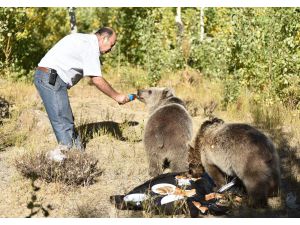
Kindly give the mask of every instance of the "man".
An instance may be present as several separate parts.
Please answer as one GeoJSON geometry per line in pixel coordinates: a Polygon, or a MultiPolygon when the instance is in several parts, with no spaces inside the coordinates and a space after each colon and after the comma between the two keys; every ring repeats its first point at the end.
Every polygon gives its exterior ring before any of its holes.
{"type": "Polygon", "coordinates": [[[34,82],[37,89],[42,99],[50,121],[58,142],[58,147],[47,154],[50,159],[56,161],[61,161],[67,157],[62,153],[73,147],[79,150],[84,150],[79,136],[75,131],[73,114],[71,109],[67,90],[76,84],[81,78],[86,76],[90,77],[93,84],[102,92],[113,99],[120,104],[124,104],[130,101],[128,96],[120,93],[113,89],[109,83],[102,77],[99,58],[100,54],[108,53],[112,49],[116,42],[116,34],[113,29],[107,27],[103,27],[94,34],[87,34],[77,33],[68,35],[62,39],[48,51],[39,63],[35,73],[34,82]]]}

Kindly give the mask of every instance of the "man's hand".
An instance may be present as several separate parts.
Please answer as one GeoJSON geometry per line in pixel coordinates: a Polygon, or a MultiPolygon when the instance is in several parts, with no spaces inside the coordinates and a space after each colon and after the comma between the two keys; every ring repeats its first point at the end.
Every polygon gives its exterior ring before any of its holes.
{"type": "Polygon", "coordinates": [[[120,94],[116,96],[115,100],[121,105],[122,105],[129,102],[130,100],[128,96],[126,95],[120,94]]]}

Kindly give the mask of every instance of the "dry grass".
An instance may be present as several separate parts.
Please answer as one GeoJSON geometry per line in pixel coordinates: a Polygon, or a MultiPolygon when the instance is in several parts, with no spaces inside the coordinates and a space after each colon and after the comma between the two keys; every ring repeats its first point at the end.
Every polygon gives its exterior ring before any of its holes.
{"type": "Polygon", "coordinates": [[[47,182],[61,182],[67,185],[80,186],[86,186],[91,185],[97,182],[97,178],[101,175],[103,171],[98,166],[98,160],[96,160],[91,156],[85,153],[82,153],[70,150],[67,154],[67,159],[62,162],[55,162],[48,159],[45,153],[40,153],[33,155],[28,154],[18,158],[15,164],[16,167],[20,172],[23,176],[32,179],[41,179],[47,182]]]}
{"type": "Polygon", "coordinates": [[[158,207],[156,203],[155,202],[155,197],[151,197],[153,198],[148,198],[143,204],[144,213],[144,217],[146,218],[161,217],[159,218],[166,217],[181,217],[190,215],[187,203],[185,200],[180,200],[176,201],[172,207],[158,207]]]}
{"type": "MultiPolygon", "coordinates": [[[[52,163],[46,160],[44,153],[56,146],[55,138],[39,97],[33,85],[0,80],[0,94],[10,105],[10,118],[3,119],[3,123],[0,127],[0,176],[0,189],[3,193],[0,197],[0,217],[138,217],[168,217],[163,212],[159,215],[153,212],[151,205],[143,212],[125,211],[114,209],[109,200],[109,196],[126,193],[149,179],[147,161],[142,142],[144,126],[147,120],[147,114],[145,105],[136,100],[121,107],[89,84],[88,79],[84,79],[69,91],[70,99],[75,118],[75,122],[86,145],[86,153],[78,156],[70,156],[68,161],[63,165],[52,163]]],[[[222,96],[222,84],[214,81],[205,80],[202,75],[190,69],[173,74],[169,73],[164,75],[159,85],[174,88],[176,94],[187,102],[188,108],[193,117],[193,125],[194,135],[208,115],[203,112],[206,107],[208,113],[212,101],[218,105],[212,113],[228,122],[240,122],[252,124],[262,130],[272,138],[280,155],[282,176],[282,186],[279,199],[270,199],[271,210],[255,210],[242,207],[235,210],[228,216],[233,217],[299,217],[299,209],[294,209],[286,203],[286,197],[292,193],[296,198],[295,205],[300,204],[300,119],[299,112],[287,109],[280,105],[266,106],[253,104],[251,95],[245,91],[236,104],[231,104],[225,112],[220,108],[222,96]]],[[[146,86],[145,72],[137,68],[120,68],[111,71],[106,77],[116,89],[128,93],[135,93],[137,88],[146,86]]],[[[183,215],[171,215],[171,217],[188,217],[188,213],[183,215]]]]}

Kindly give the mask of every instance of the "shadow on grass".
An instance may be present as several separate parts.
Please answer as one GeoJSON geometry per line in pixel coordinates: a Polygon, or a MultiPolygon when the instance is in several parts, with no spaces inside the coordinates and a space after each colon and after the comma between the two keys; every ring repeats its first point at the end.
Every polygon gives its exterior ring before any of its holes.
{"type": "Polygon", "coordinates": [[[13,144],[8,140],[6,139],[9,139],[9,134],[3,130],[1,130],[1,126],[3,126],[4,121],[2,120],[7,119],[8,119],[10,115],[9,112],[10,104],[7,100],[2,97],[0,97],[0,152],[3,151],[5,151],[5,149],[13,144]]]}
{"type": "Polygon", "coordinates": [[[9,112],[10,104],[7,100],[2,97],[0,97],[0,125],[4,124],[3,123],[2,119],[10,118],[9,117],[9,112]]]}
{"type": "Polygon", "coordinates": [[[299,151],[299,146],[293,147],[290,145],[289,141],[293,135],[291,133],[285,132],[281,129],[274,129],[269,131],[273,140],[277,144],[277,148],[280,159],[281,179],[281,193],[282,201],[288,217],[300,217],[300,208],[296,209],[289,208],[289,207],[286,203],[286,198],[289,193],[294,193],[297,197],[297,203],[300,207],[300,183],[297,179],[300,175],[300,159],[297,155],[297,151],[299,151]]]}
{"type": "Polygon", "coordinates": [[[30,214],[25,218],[31,218],[37,214],[41,211],[44,217],[48,217],[50,215],[49,211],[54,209],[52,207],[49,203],[45,208],[40,202],[39,204],[37,197],[37,193],[40,189],[40,187],[36,186],[35,183],[36,179],[35,177],[31,177],[31,182],[32,190],[31,199],[27,205],[27,208],[30,209],[30,214]]]}
{"type": "MultiPolygon", "coordinates": [[[[118,123],[113,121],[104,121],[102,122],[91,123],[80,125],[77,129],[79,134],[80,134],[84,147],[89,141],[89,140],[94,138],[94,137],[99,135],[99,133],[108,134],[109,134],[113,137],[118,140],[124,141],[128,141],[128,138],[124,137],[123,134],[124,127],[129,126],[137,126],[139,123],[135,121],[130,121],[122,123],[118,123]]],[[[140,140],[136,140],[133,142],[138,142],[142,140],[140,140]]]]}
{"type": "Polygon", "coordinates": [[[278,154],[280,159],[281,182],[280,193],[279,195],[280,199],[280,206],[269,209],[261,209],[253,210],[239,209],[237,214],[233,215],[236,217],[300,217],[300,184],[299,180],[300,174],[300,149],[299,142],[296,146],[292,146],[290,142],[291,142],[293,135],[292,133],[283,130],[283,123],[280,116],[276,115],[276,111],[273,115],[269,113],[265,114],[259,111],[261,119],[254,122],[256,127],[261,130],[269,134],[270,137],[276,145],[278,154]],[[290,194],[296,195],[295,202],[288,202],[286,197],[290,194]]]}

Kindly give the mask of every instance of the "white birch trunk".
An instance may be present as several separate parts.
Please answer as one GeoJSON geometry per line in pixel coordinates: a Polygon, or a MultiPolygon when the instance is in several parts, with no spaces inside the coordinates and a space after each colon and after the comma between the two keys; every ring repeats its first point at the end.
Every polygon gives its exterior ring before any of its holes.
{"type": "Polygon", "coordinates": [[[76,20],[75,9],[77,8],[73,7],[68,7],[68,8],[70,19],[71,33],[77,33],[77,29],[76,20]]]}
{"type": "Polygon", "coordinates": [[[200,41],[202,42],[204,39],[204,7],[201,7],[200,10],[200,41]]]}
{"type": "Polygon", "coordinates": [[[177,7],[176,12],[176,14],[175,21],[178,27],[178,32],[180,37],[182,36],[184,27],[181,19],[181,7],[177,7]]]}

